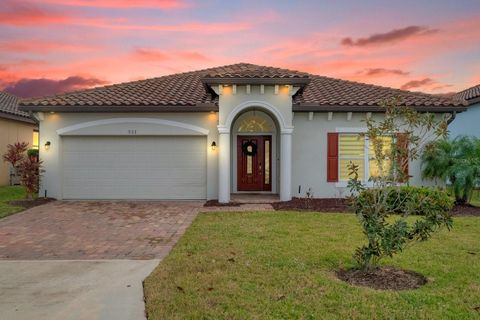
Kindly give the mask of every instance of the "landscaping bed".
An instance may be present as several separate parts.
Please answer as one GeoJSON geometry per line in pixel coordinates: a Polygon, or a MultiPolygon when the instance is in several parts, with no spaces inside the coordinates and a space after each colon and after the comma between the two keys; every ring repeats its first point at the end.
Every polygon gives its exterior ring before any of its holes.
{"type": "Polygon", "coordinates": [[[50,198],[45,198],[25,199],[26,195],[24,187],[20,186],[4,186],[0,188],[0,218],[8,216],[12,214],[20,212],[26,209],[30,208],[47,203],[54,200],[50,198]]]}
{"type": "MultiPolygon", "coordinates": [[[[348,206],[348,200],[343,198],[293,198],[293,200],[271,203],[275,210],[280,211],[301,211],[324,212],[353,212],[348,206]]],[[[480,207],[468,204],[463,205],[455,205],[451,212],[453,216],[480,216],[480,207]]]]}
{"type": "Polygon", "coordinates": [[[34,207],[45,204],[56,200],[52,198],[36,198],[34,199],[27,199],[8,201],[7,203],[12,206],[21,207],[25,209],[33,208],[34,207]]]}
{"type": "Polygon", "coordinates": [[[452,215],[457,216],[479,216],[480,218],[480,207],[468,204],[463,204],[465,205],[455,205],[453,209],[452,210],[452,215]]]}
{"type": "MultiPolygon", "coordinates": [[[[312,319],[471,319],[480,317],[480,239],[480,220],[476,217],[454,217],[454,228],[450,232],[444,229],[437,233],[428,241],[415,244],[393,259],[387,258],[382,263],[382,267],[392,267],[396,270],[410,270],[422,276],[418,285],[427,278],[427,283],[415,289],[404,290],[399,286],[389,290],[378,290],[365,287],[359,283],[353,285],[338,278],[337,271],[352,269],[355,265],[352,257],[354,249],[365,241],[356,216],[339,213],[324,214],[295,212],[263,212],[227,213],[217,212],[200,214],[171,252],[144,282],[146,307],[149,319],[312,319]]],[[[352,278],[362,279],[364,275],[352,278]]],[[[378,289],[386,289],[385,284],[378,289]]]]}
{"type": "Polygon", "coordinates": [[[348,207],[348,203],[347,199],[341,198],[293,198],[293,200],[271,203],[275,210],[287,211],[305,211],[328,212],[352,212],[348,207]]]}
{"type": "Polygon", "coordinates": [[[422,275],[415,272],[389,267],[383,267],[365,271],[356,269],[344,270],[339,270],[336,274],[338,278],[351,284],[383,290],[402,290],[415,289],[427,283],[427,279],[422,275]]]}

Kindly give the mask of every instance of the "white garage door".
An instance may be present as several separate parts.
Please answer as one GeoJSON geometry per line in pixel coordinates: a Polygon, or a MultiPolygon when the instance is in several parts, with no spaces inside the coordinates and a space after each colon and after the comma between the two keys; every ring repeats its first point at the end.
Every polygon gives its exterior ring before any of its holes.
{"type": "Polygon", "coordinates": [[[143,137],[138,136],[133,137],[78,136],[62,137],[63,169],[62,177],[63,199],[206,199],[206,137],[159,136],[143,137]]]}

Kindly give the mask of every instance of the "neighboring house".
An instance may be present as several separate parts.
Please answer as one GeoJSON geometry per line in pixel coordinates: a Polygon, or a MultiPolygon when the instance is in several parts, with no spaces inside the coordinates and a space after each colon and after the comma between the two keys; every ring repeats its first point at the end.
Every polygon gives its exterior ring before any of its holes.
{"type": "Polygon", "coordinates": [[[454,98],[468,103],[468,107],[467,111],[460,114],[456,115],[454,120],[449,124],[450,137],[454,138],[460,135],[466,135],[475,136],[480,138],[480,85],[475,86],[460,92],[455,95],[454,98]]]}
{"type": "MultiPolygon", "coordinates": [[[[18,98],[5,92],[0,92],[0,156],[6,152],[8,144],[12,144],[16,142],[28,142],[30,148],[38,148],[38,126],[35,120],[27,112],[19,111],[18,108],[18,98]]],[[[10,182],[10,167],[0,158],[0,186],[8,185],[10,182]]]]}
{"type": "MultiPolygon", "coordinates": [[[[40,154],[46,170],[40,193],[60,199],[217,199],[221,202],[229,202],[231,193],[243,192],[279,194],[282,200],[289,200],[293,196],[303,196],[310,187],[315,197],[345,197],[347,176],[346,164],[351,160],[359,164],[365,180],[376,170],[374,161],[370,160],[368,141],[356,138],[365,130],[365,117],[382,117],[381,101],[396,95],[404,103],[422,111],[428,111],[441,114],[465,111],[464,103],[447,98],[340,80],[289,70],[241,63],[237,64],[102,87],[54,96],[23,101],[21,110],[36,112],[41,125],[40,154]]],[[[409,165],[412,184],[421,184],[420,164],[416,162],[409,165]]]]}

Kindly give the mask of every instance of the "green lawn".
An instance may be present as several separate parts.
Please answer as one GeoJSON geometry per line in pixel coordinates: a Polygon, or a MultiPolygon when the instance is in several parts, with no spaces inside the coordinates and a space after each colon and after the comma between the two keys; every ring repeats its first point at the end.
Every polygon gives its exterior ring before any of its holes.
{"type": "Polygon", "coordinates": [[[173,250],[145,281],[146,308],[150,319],[480,319],[480,217],[454,217],[454,229],[449,232],[445,230],[438,233],[429,241],[414,245],[393,259],[387,260],[383,263],[417,271],[428,277],[430,283],[419,289],[399,292],[381,291],[360,287],[354,287],[337,279],[333,272],[339,268],[353,267],[352,252],[363,240],[355,215],[340,214],[284,212],[255,213],[209,213],[199,215],[173,250]]]}
{"type": "Polygon", "coordinates": [[[24,208],[10,205],[6,202],[14,200],[24,199],[26,194],[24,187],[20,186],[2,186],[0,189],[0,219],[7,216],[18,212],[24,210],[24,208]]]}

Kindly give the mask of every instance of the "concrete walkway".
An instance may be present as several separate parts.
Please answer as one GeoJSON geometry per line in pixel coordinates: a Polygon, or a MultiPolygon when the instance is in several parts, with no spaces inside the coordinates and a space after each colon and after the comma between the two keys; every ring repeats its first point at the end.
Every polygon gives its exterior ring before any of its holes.
{"type": "Polygon", "coordinates": [[[0,319],[31,320],[78,320],[113,319],[118,320],[145,319],[142,282],[158,264],[160,260],[145,260],[141,261],[127,260],[67,261],[52,260],[48,261],[0,261],[0,319]]]}

